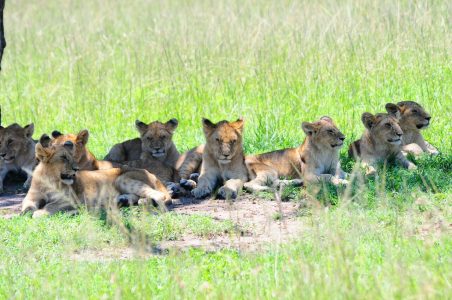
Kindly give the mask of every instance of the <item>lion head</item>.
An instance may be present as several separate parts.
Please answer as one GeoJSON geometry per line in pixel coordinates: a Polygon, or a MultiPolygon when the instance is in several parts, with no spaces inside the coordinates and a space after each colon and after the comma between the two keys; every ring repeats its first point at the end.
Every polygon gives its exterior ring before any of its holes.
{"type": "Polygon", "coordinates": [[[51,141],[48,135],[44,134],[40,139],[39,143],[36,144],[35,151],[36,158],[40,164],[40,168],[44,168],[46,176],[59,180],[66,185],[70,185],[74,183],[75,175],[79,168],[72,154],[74,151],[75,146],[71,141],[67,141],[63,144],[58,144],[50,145],[51,141]]]}
{"type": "Polygon", "coordinates": [[[79,163],[81,159],[86,152],[87,151],[86,146],[88,142],[89,137],[89,133],[87,129],[80,131],[77,135],[73,134],[63,134],[56,130],[52,132],[52,138],[49,143],[49,145],[73,145],[71,153],[75,161],[79,163]]]}
{"type": "Polygon", "coordinates": [[[146,124],[138,120],[135,122],[137,130],[139,131],[142,144],[142,151],[150,153],[154,157],[158,158],[163,157],[167,154],[167,152],[173,145],[172,137],[174,132],[178,125],[177,119],[172,119],[164,123],[156,121],[146,124]]]}
{"type": "Polygon", "coordinates": [[[320,120],[313,123],[305,122],[302,123],[302,128],[305,133],[315,145],[319,147],[323,147],[329,149],[338,149],[342,147],[345,137],[342,133],[336,126],[331,118],[327,116],[322,116],[320,120]]]}
{"type": "Polygon", "coordinates": [[[421,105],[413,101],[403,101],[397,103],[401,113],[399,123],[402,130],[419,130],[427,128],[429,126],[431,117],[424,109],[421,105]]]}
{"type": "Polygon", "coordinates": [[[233,122],[229,122],[224,120],[214,124],[209,120],[204,118],[202,119],[204,133],[206,138],[206,147],[210,153],[212,153],[220,164],[228,164],[239,152],[243,151],[242,141],[244,120],[240,119],[233,122]]]}
{"type": "Polygon", "coordinates": [[[378,143],[384,144],[397,145],[401,145],[403,132],[399,124],[400,114],[400,109],[396,104],[389,103],[385,106],[388,113],[380,113],[373,115],[367,112],[363,113],[361,118],[364,125],[369,132],[371,137],[378,143]]]}
{"type": "Polygon", "coordinates": [[[34,124],[32,123],[23,127],[15,123],[5,128],[0,125],[0,157],[6,164],[14,163],[15,159],[19,157],[23,157],[29,155],[30,147],[29,149],[30,143],[33,143],[32,137],[34,130],[34,124]]]}

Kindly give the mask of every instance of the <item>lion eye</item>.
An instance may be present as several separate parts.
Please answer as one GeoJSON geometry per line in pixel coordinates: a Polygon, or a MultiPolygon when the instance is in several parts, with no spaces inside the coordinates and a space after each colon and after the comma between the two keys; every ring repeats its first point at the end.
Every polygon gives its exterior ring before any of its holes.
{"type": "Polygon", "coordinates": [[[231,144],[235,144],[236,142],[236,140],[231,140],[231,144]]]}
{"type": "Polygon", "coordinates": [[[14,141],[12,139],[8,139],[7,144],[10,144],[14,141]]]}
{"type": "Polygon", "coordinates": [[[334,131],[330,129],[331,130],[328,130],[329,135],[330,134],[334,134],[334,131]]]}
{"type": "Polygon", "coordinates": [[[413,110],[411,111],[415,114],[419,112],[417,110],[413,110]]]}
{"type": "Polygon", "coordinates": [[[387,128],[391,128],[391,124],[389,123],[385,123],[385,127],[387,128]]]}
{"type": "Polygon", "coordinates": [[[65,156],[63,156],[61,157],[64,162],[67,162],[68,160],[69,159],[65,156]]]}
{"type": "Polygon", "coordinates": [[[152,138],[147,137],[149,138],[146,139],[150,142],[152,142],[152,138]]]}
{"type": "Polygon", "coordinates": [[[215,141],[220,142],[220,139],[218,138],[215,139],[217,140],[215,141]]]}

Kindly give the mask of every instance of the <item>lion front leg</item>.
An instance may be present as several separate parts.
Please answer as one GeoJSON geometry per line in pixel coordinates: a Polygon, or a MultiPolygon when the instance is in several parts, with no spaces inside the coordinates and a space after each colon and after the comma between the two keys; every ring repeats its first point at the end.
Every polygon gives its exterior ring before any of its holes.
{"type": "Polygon", "coordinates": [[[402,152],[399,152],[396,157],[396,161],[403,167],[410,170],[414,170],[417,169],[417,166],[410,161],[404,156],[402,152]]]}
{"type": "Polygon", "coordinates": [[[191,193],[194,197],[198,199],[202,199],[207,197],[210,196],[213,191],[217,185],[219,178],[218,174],[217,173],[215,169],[214,171],[208,172],[205,173],[200,175],[197,187],[193,189],[191,193]]]}
{"type": "Polygon", "coordinates": [[[439,150],[432,145],[426,141],[424,141],[424,142],[426,149],[427,152],[432,155],[438,155],[440,153],[439,150]]]}

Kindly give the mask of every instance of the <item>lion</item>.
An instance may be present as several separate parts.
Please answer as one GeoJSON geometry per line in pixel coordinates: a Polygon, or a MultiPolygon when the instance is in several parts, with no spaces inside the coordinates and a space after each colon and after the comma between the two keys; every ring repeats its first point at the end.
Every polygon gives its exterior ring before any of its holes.
{"type": "Polygon", "coordinates": [[[135,123],[137,129],[140,134],[140,138],[131,139],[115,145],[112,148],[104,159],[108,161],[122,163],[126,161],[130,161],[139,160],[143,152],[147,152],[155,159],[165,163],[170,166],[175,167],[180,155],[173,142],[172,139],[173,134],[178,125],[177,119],[172,119],[164,123],[157,121],[146,124],[138,120],[135,123]]]}
{"type": "Polygon", "coordinates": [[[413,101],[403,101],[396,103],[400,110],[401,118],[400,116],[399,124],[403,132],[402,147],[403,152],[407,153],[411,153],[417,156],[425,152],[435,156],[440,152],[433,146],[426,141],[424,139],[420,131],[427,128],[430,123],[431,117],[421,105],[413,101]]]}
{"type": "Polygon", "coordinates": [[[89,137],[89,133],[86,129],[81,131],[77,134],[63,134],[56,130],[52,132],[52,137],[53,137],[50,141],[50,145],[63,145],[68,142],[72,143],[76,147],[73,147],[73,151],[72,155],[81,170],[92,170],[109,169],[115,167],[119,167],[120,164],[107,161],[103,161],[97,160],[95,156],[88,150],[87,145],[89,137]]]}
{"type": "Polygon", "coordinates": [[[365,131],[359,140],[353,142],[349,148],[349,156],[360,160],[366,171],[366,176],[375,175],[376,171],[375,167],[378,162],[396,162],[405,168],[412,170],[418,168],[404,156],[402,152],[402,146],[403,132],[399,124],[401,113],[399,106],[389,102],[385,107],[388,113],[379,113],[375,115],[367,112],[363,113],[361,119],[365,127],[365,131]]]}
{"type": "Polygon", "coordinates": [[[224,120],[214,124],[210,120],[203,118],[202,123],[205,136],[206,142],[202,156],[202,162],[198,185],[192,190],[192,194],[196,199],[205,198],[210,195],[218,185],[222,184],[217,194],[218,198],[225,199],[235,199],[238,195],[243,186],[244,182],[248,181],[248,174],[246,166],[244,162],[244,157],[242,141],[244,120],[240,119],[233,122],[229,122],[224,120]]]}
{"type": "Polygon", "coordinates": [[[12,171],[23,171],[27,174],[27,178],[23,186],[26,190],[30,187],[33,170],[36,164],[35,155],[35,142],[32,138],[34,131],[34,124],[32,123],[22,127],[15,123],[5,128],[5,127],[0,126],[0,193],[3,193],[3,182],[7,174],[12,171]]]}
{"type": "Polygon", "coordinates": [[[79,205],[86,205],[89,210],[100,208],[107,208],[111,205],[116,205],[122,201],[121,197],[125,196],[128,200],[144,204],[150,201],[162,208],[171,203],[171,198],[164,185],[152,174],[144,170],[125,167],[91,171],[80,171],[78,165],[72,155],[75,146],[69,140],[62,145],[58,144],[49,146],[50,138],[44,134],[36,145],[36,158],[39,162],[34,171],[30,189],[22,203],[22,214],[31,213],[33,217],[52,215],[61,211],[76,212],[79,205]]]}
{"type": "Polygon", "coordinates": [[[275,188],[282,184],[283,185],[318,184],[316,183],[328,182],[335,185],[348,184],[348,182],[345,178],[346,174],[341,168],[339,157],[339,151],[343,144],[345,137],[336,126],[331,118],[327,116],[322,116],[319,121],[311,123],[307,122],[302,122],[302,128],[306,135],[304,142],[299,146],[295,148],[289,148],[256,155],[250,155],[245,158],[245,162],[252,180],[244,184],[244,188],[250,192],[267,191],[275,188]],[[290,180],[280,180],[279,177],[292,178],[297,178],[290,180]]]}

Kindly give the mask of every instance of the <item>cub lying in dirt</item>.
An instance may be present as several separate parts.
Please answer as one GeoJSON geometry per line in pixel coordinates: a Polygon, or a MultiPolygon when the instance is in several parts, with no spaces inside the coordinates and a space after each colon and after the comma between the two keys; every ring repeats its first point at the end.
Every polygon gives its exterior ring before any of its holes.
{"type": "Polygon", "coordinates": [[[36,146],[36,157],[39,162],[33,174],[31,186],[22,204],[22,213],[32,212],[34,217],[54,214],[61,211],[76,211],[78,206],[85,205],[91,210],[117,205],[121,195],[131,201],[145,203],[150,202],[162,208],[171,203],[171,198],[164,185],[152,174],[144,170],[125,167],[93,171],[80,171],[72,155],[74,148],[73,143],[68,141],[61,145],[55,145],[49,146],[50,138],[44,134],[36,146]]]}
{"type": "Polygon", "coordinates": [[[345,137],[339,130],[330,117],[325,116],[315,123],[302,122],[302,128],[306,135],[304,142],[298,147],[274,151],[257,155],[253,155],[247,156],[245,162],[252,180],[244,184],[245,189],[252,192],[268,190],[276,187],[281,184],[311,184],[323,182],[329,182],[335,185],[344,184],[348,183],[341,168],[339,158],[339,151],[343,144],[345,137]],[[279,177],[298,178],[302,180],[279,180],[279,177]]]}

